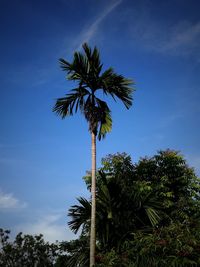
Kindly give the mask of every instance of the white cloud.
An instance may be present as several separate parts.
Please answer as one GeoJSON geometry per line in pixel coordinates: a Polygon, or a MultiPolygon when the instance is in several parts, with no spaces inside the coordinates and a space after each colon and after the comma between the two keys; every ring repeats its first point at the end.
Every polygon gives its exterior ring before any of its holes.
{"type": "Polygon", "coordinates": [[[104,19],[122,2],[122,0],[117,0],[119,1],[114,2],[105,9],[95,20],[88,28],[88,29],[83,31],[80,38],[77,40],[75,41],[78,43],[78,47],[74,50],[80,49],[81,44],[85,42],[89,42],[94,36],[98,30],[99,26],[104,19]]]}
{"type": "Polygon", "coordinates": [[[51,242],[55,242],[56,240],[61,241],[71,240],[76,238],[76,235],[73,234],[69,228],[68,229],[67,223],[63,223],[61,219],[63,214],[54,213],[50,213],[45,215],[38,218],[38,220],[34,221],[34,220],[25,224],[20,225],[16,227],[15,231],[18,232],[22,231],[25,234],[37,235],[38,234],[43,234],[45,240],[51,242]]]}
{"type": "Polygon", "coordinates": [[[14,197],[12,193],[5,193],[0,190],[0,208],[1,212],[3,210],[12,210],[25,208],[27,205],[27,203],[23,202],[22,202],[18,199],[15,197],[14,197]]]}

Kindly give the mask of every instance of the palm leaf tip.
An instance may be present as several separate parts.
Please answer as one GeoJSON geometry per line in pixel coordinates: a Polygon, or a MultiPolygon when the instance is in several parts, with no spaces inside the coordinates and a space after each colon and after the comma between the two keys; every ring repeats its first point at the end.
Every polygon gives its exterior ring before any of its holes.
{"type": "Polygon", "coordinates": [[[67,116],[70,115],[74,114],[73,113],[73,112],[69,110],[69,104],[64,101],[64,98],[61,98],[57,99],[56,103],[53,108],[53,112],[54,112],[63,119],[67,116]]]}
{"type": "Polygon", "coordinates": [[[69,71],[70,69],[70,63],[65,60],[66,59],[60,58],[59,60],[60,66],[63,71],[69,71]]]}
{"type": "Polygon", "coordinates": [[[82,47],[86,55],[89,57],[92,55],[92,51],[88,44],[86,42],[82,44],[82,47]]]}

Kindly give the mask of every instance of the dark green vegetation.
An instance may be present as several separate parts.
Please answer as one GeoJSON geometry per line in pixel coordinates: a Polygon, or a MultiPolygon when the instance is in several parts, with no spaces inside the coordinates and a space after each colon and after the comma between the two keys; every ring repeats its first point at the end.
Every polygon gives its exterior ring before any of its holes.
{"type": "Polygon", "coordinates": [[[9,242],[9,237],[10,231],[0,229],[0,242],[1,246],[0,255],[0,266],[3,267],[36,267],[34,266],[43,267],[43,266],[48,267],[53,266],[53,264],[57,258],[57,256],[59,253],[59,244],[52,244],[46,243],[43,239],[42,235],[34,236],[28,235],[24,235],[21,233],[18,234],[13,242],[9,242]]]}
{"type": "MultiPolygon", "coordinates": [[[[181,155],[174,151],[166,150],[168,151],[161,151],[151,158],[145,158],[140,160],[137,164],[133,164],[130,157],[125,154],[110,155],[102,160],[102,166],[97,175],[97,240],[98,252],[96,258],[97,266],[167,266],[200,266],[200,223],[199,219],[200,213],[200,201],[199,197],[200,181],[196,176],[193,169],[189,168],[181,155]]],[[[69,216],[71,216],[70,227],[75,233],[82,226],[81,230],[82,234],[82,238],[88,236],[88,229],[90,221],[90,204],[86,199],[78,198],[79,204],[72,207],[69,211],[69,216]]],[[[89,175],[84,178],[89,189],[91,177],[89,175]]],[[[80,266],[86,266],[89,264],[85,263],[80,266]]]]}
{"type": "MultiPolygon", "coordinates": [[[[110,155],[102,160],[102,166],[97,173],[97,189],[96,193],[97,201],[96,231],[97,235],[96,266],[103,267],[112,266],[116,267],[151,266],[163,267],[168,266],[200,266],[200,199],[199,195],[200,181],[192,169],[188,167],[183,157],[173,150],[161,151],[153,157],[140,159],[137,164],[133,164],[130,157],[126,153],[110,155]]],[[[80,236],[77,240],[50,245],[42,241],[42,237],[18,236],[15,242],[10,244],[4,241],[0,256],[0,266],[48,266],[89,267],[89,238],[91,203],[89,200],[79,197],[77,205],[72,206],[69,211],[70,220],[69,226],[76,233],[79,229],[80,236]],[[22,264],[22,260],[33,259],[37,257],[38,265],[22,264]],[[5,265],[5,259],[11,260],[17,258],[16,265],[5,265]],[[30,241],[32,245],[26,245],[30,241]]],[[[89,173],[84,179],[89,191],[91,187],[91,176],[89,173]]]]}

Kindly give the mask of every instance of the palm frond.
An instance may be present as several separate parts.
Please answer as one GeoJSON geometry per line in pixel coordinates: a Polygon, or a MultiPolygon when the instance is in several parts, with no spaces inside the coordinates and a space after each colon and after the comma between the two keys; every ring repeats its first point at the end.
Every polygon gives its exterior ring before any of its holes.
{"type": "Polygon", "coordinates": [[[62,58],[59,59],[60,65],[63,71],[67,71],[67,72],[71,71],[71,64],[64,59],[62,58]]]}
{"type": "Polygon", "coordinates": [[[62,70],[66,71],[67,75],[67,79],[70,80],[81,81],[85,83],[86,85],[87,81],[87,73],[88,67],[86,58],[79,52],[75,52],[74,55],[74,57],[72,63],[67,62],[65,59],[60,58],[59,60],[62,70]]]}
{"type": "Polygon", "coordinates": [[[88,69],[88,73],[90,73],[90,77],[92,75],[93,77],[97,79],[102,69],[103,64],[101,64],[100,59],[100,55],[98,50],[96,46],[94,48],[92,52],[91,48],[90,48],[87,43],[84,43],[82,47],[83,47],[87,60],[89,68],[88,69]]]}
{"type": "Polygon", "coordinates": [[[90,47],[89,47],[87,43],[84,43],[82,46],[85,53],[89,61],[90,60],[91,60],[92,55],[92,51],[90,47]]]}
{"type": "Polygon", "coordinates": [[[123,102],[123,103],[128,110],[131,107],[133,98],[132,99],[132,94],[134,90],[135,89],[131,86],[135,84],[134,83],[131,79],[127,79],[125,78],[121,75],[116,74],[112,68],[110,68],[104,72],[101,76],[101,86],[103,89],[103,91],[106,95],[109,94],[113,97],[114,100],[116,100],[116,97],[123,102]]]}
{"type": "Polygon", "coordinates": [[[91,207],[91,203],[87,200],[84,198],[81,197],[77,199],[79,201],[79,205],[75,205],[70,208],[68,214],[72,219],[70,220],[68,224],[71,230],[76,234],[80,228],[81,226],[86,227],[88,227],[90,220],[91,207]]]}
{"type": "Polygon", "coordinates": [[[83,87],[79,88],[81,87],[70,90],[72,91],[70,92],[72,93],[66,94],[66,96],[62,98],[58,98],[54,107],[53,110],[56,114],[61,116],[63,118],[68,115],[73,115],[73,111],[74,112],[76,113],[78,110],[79,108],[82,112],[84,105],[85,101],[84,98],[85,96],[90,94],[90,92],[85,88],[83,87]]]}
{"type": "Polygon", "coordinates": [[[150,207],[146,207],[145,210],[148,217],[152,225],[153,226],[157,225],[160,220],[160,217],[158,213],[155,209],[150,207]]]}
{"type": "Polygon", "coordinates": [[[79,239],[68,242],[65,246],[65,249],[68,253],[67,266],[69,267],[82,266],[82,267],[90,265],[89,264],[89,241],[87,236],[80,236],[80,238],[79,239]]]}
{"type": "Polygon", "coordinates": [[[163,206],[161,202],[154,196],[155,192],[149,192],[146,196],[142,196],[143,205],[146,213],[152,225],[153,226],[157,225],[161,219],[162,210],[163,206]]]}

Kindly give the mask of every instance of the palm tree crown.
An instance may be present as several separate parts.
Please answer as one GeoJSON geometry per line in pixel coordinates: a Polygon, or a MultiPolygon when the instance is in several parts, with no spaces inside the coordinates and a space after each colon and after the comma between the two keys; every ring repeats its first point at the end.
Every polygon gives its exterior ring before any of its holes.
{"type": "Polygon", "coordinates": [[[64,59],[60,59],[61,68],[66,71],[68,80],[72,80],[77,82],[78,86],[70,91],[64,98],[58,98],[54,107],[53,110],[55,112],[63,118],[68,115],[72,115],[79,110],[83,113],[89,125],[90,132],[95,134],[100,139],[105,136],[107,132],[111,131],[112,125],[111,112],[106,102],[100,99],[96,95],[97,91],[100,90],[106,95],[111,95],[114,100],[117,98],[121,100],[128,110],[132,104],[132,93],[134,89],[130,86],[133,85],[133,81],[125,78],[121,75],[116,74],[112,68],[109,68],[102,73],[102,68],[103,64],[100,62],[100,58],[98,50],[96,47],[92,50],[86,43],[83,46],[83,53],[75,51],[72,63],[70,63],[64,59]]]}

